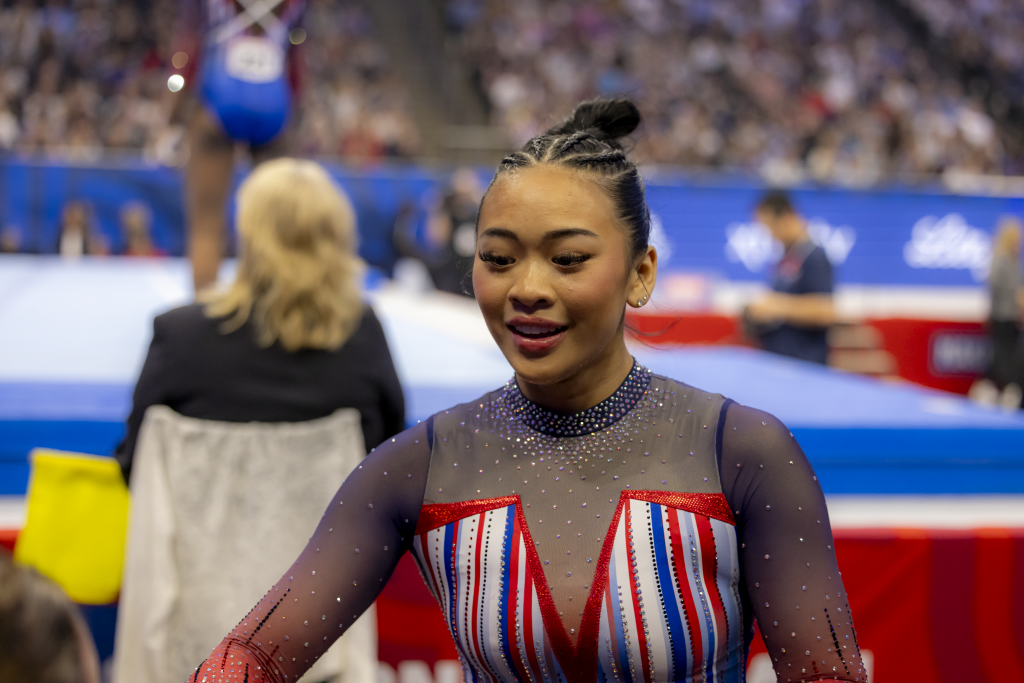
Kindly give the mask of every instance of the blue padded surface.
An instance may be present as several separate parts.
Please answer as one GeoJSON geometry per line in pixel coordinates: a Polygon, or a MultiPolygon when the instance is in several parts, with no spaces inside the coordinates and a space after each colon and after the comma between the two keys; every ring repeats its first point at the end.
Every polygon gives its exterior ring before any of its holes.
{"type": "MultiPolygon", "coordinates": [[[[791,427],[816,469],[827,493],[1024,493],[1024,417],[981,408],[964,399],[910,385],[883,383],[745,349],[691,347],[669,351],[641,350],[637,357],[654,370],[773,413],[791,427]]],[[[28,474],[26,455],[32,447],[41,446],[101,454],[111,453],[123,433],[123,420],[130,407],[131,385],[37,382],[0,382],[0,494],[23,493],[28,474]]],[[[449,385],[406,384],[410,424],[457,403],[471,400],[496,387],[465,383],[449,385]]]]}

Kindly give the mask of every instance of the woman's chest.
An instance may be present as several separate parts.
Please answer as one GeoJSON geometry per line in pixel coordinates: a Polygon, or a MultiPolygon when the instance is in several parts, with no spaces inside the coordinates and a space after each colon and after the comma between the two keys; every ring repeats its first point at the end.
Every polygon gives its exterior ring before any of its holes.
{"type": "Polygon", "coordinates": [[[576,436],[547,435],[505,410],[499,400],[446,416],[436,423],[431,469],[414,547],[424,577],[440,603],[463,658],[467,680],[656,681],[724,679],[714,671],[737,670],[742,646],[738,559],[733,518],[720,488],[715,450],[721,398],[654,382],[632,408],[605,428],[576,436]]]}
{"type": "Polygon", "coordinates": [[[728,680],[742,668],[742,614],[738,591],[740,581],[735,528],[721,494],[692,494],[623,490],[593,556],[555,563],[544,560],[520,496],[424,506],[413,549],[426,582],[437,599],[460,652],[468,680],[635,681],[728,680]]]}

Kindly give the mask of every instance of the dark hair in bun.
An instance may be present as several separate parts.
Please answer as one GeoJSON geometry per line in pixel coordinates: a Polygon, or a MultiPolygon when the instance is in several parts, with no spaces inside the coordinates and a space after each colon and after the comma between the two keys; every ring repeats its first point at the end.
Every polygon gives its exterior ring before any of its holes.
{"type": "Polygon", "coordinates": [[[641,117],[636,105],[628,99],[600,98],[581,102],[568,118],[528,142],[518,151],[505,157],[497,168],[495,179],[504,173],[526,167],[544,164],[565,166],[595,175],[615,206],[619,219],[629,232],[631,255],[635,258],[641,255],[647,247],[650,233],[650,215],[646,202],[644,184],[635,163],[626,157],[619,140],[633,132],[640,123],[641,117]]]}
{"type": "Polygon", "coordinates": [[[569,135],[579,132],[584,132],[599,140],[606,142],[615,149],[621,149],[618,140],[632,133],[639,125],[641,118],[638,108],[632,101],[625,99],[608,99],[600,98],[579,103],[570,117],[546,131],[545,136],[569,135]]]}

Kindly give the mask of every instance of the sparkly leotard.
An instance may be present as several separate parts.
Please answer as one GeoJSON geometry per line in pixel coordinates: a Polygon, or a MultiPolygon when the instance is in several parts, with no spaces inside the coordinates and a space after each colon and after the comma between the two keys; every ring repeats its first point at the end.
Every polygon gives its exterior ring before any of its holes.
{"type": "Polygon", "coordinates": [[[526,400],[513,380],[502,389],[439,414],[383,445],[344,483],[300,559],[189,679],[195,681],[295,681],[375,598],[403,552],[411,550],[458,647],[467,682],[555,681],[581,682],[743,681],[754,618],[758,620],[780,681],[866,680],[836,559],[823,496],[810,467],[791,433],[771,416],[635,367],[621,387],[603,403],[576,415],[556,415],[526,400]]]}

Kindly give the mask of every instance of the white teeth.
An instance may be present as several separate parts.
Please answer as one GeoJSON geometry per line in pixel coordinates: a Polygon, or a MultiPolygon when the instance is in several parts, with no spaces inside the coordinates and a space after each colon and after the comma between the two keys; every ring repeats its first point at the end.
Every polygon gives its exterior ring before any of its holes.
{"type": "Polygon", "coordinates": [[[534,335],[550,333],[557,329],[552,327],[543,327],[531,325],[514,325],[514,329],[521,334],[528,335],[534,335]]]}

